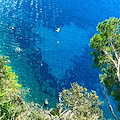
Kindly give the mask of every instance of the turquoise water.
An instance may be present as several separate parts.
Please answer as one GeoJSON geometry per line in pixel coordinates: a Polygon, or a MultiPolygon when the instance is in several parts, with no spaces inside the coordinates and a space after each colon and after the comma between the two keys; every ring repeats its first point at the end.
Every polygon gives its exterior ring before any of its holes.
{"type": "MultiPolygon", "coordinates": [[[[92,1],[84,0],[60,0],[62,1],[54,0],[0,0],[0,36],[1,52],[2,54],[10,56],[11,64],[13,69],[19,77],[19,82],[26,88],[30,88],[30,93],[26,96],[26,100],[31,101],[37,102],[43,105],[46,98],[48,99],[49,103],[48,107],[54,107],[58,101],[58,93],[64,88],[69,88],[71,83],[77,81],[79,84],[88,88],[88,90],[95,90],[100,97],[100,99],[105,101],[102,91],[102,88],[100,84],[99,75],[100,71],[91,67],[92,59],[89,55],[89,47],[90,39],[96,32],[96,27],[98,23],[112,16],[119,18],[120,14],[120,8],[119,1],[115,0],[90,0],[92,1]]],[[[105,118],[112,118],[109,110],[105,102],[103,109],[105,113],[105,118]]],[[[115,108],[116,104],[111,98],[110,101],[115,108]]],[[[120,115],[115,111],[118,116],[120,115]]]]}

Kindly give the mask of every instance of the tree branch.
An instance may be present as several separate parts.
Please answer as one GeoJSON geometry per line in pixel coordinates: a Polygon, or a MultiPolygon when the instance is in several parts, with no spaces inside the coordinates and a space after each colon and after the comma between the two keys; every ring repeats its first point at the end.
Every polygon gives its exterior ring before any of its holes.
{"type": "Polygon", "coordinates": [[[5,113],[3,113],[3,114],[0,118],[0,120],[2,120],[2,119],[5,115],[5,113]]]}
{"type": "Polygon", "coordinates": [[[118,119],[114,113],[112,106],[110,104],[106,95],[106,91],[104,86],[105,86],[104,82],[102,88],[103,88],[104,94],[105,97],[110,110],[112,114],[115,119],[115,120],[119,120],[118,119]]]}
{"type": "Polygon", "coordinates": [[[117,73],[119,83],[120,81],[120,70],[119,72],[120,64],[120,58],[119,56],[118,62],[117,73]]]}
{"type": "Polygon", "coordinates": [[[109,58],[114,64],[116,69],[117,69],[117,64],[113,58],[111,57],[110,56],[107,51],[103,50],[102,50],[109,58]]]}
{"type": "Polygon", "coordinates": [[[105,54],[105,56],[106,54],[109,58],[114,64],[117,71],[118,82],[120,82],[120,72],[119,74],[120,70],[119,72],[120,64],[120,57],[118,57],[118,65],[112,57],[111,58],[107,51],[103,50],[102,50],[105,54]]]}
{"type": "Polygon", "coordinates": [[[110,43],[113,49],[115,56],[118,61],[117,70],[117,74],[118,80],[120,83],[120,75],[119,71],[120,65],[120,58],[117,53],[117,51],[112,43],[112,37],[110,40],[111,42],[110,43]]]}
{"type": "Polygon", "coordinates": [[[113,46],[112,42],[110,42],[114,52],[117,60],[119,59],[118,55],[115,48],[114,49],[114,44],[113,46]]]}
{"type": "Polygon", "coordinates": [[[59,117],[54,120],[57,120],[64,114],[70,110],[68,109],[67,109],[61,113],[59,117]]]}
{"type": "Polygon", "coordinates": [[[52,116],[48,111],[44,111],[44,113],[50,116],[51,120],[53,120],[52,116]]]}

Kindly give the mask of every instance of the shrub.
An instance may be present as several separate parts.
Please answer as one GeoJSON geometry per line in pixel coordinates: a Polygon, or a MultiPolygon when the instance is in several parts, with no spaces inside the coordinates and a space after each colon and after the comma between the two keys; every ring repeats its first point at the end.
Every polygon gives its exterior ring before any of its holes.
{"type": "Polygon", "coordinates": [[[104,103],[98,100],[99,97],[97,96],[95,91],[90,91],[92,92],[88,93],[86,88],[82,88],[84,87],[78,85],[77,83],[74,83],[72,84],[70,89],[64,89],[59,95],[59,101],[60,101],[57,107],[57,109],[52,109],[50,113],[56,118],[57,118],[57,117],[62,119],[64,118],[65,120],[69,119],[70,120],[76,119],[77,120],[94,120],[92,119],[96,120],[104,118],[103,117],[103,113],[101,109],[100,110],[100,106],[104,103]]]}

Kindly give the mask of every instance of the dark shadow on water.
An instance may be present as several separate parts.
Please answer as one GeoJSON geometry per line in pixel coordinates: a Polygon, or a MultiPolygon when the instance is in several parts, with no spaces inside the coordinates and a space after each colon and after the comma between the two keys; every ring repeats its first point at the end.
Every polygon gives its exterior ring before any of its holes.
{"type": "Polygon", "coordinates": [[[64,81],[64,85],[68,87],[70,87],[70,83],[77,82],[81,85],[85,87],[89,90],[93,90],[97,91],[97,93],[103,97],[101,90],[102,90],[100,83],[100,81],[99,77],[100,71],[97,69],[92,68],[92,64],[93,64],[92,58],[89,53],[90,50],[89,47],[88,48],[84,48],[83,54],[80,56],[74,55],[74,57],[75,58],[71,59],[72,64],[69,69],[65,71],[65,79],[64,79],[60,81],[64,81]]]}

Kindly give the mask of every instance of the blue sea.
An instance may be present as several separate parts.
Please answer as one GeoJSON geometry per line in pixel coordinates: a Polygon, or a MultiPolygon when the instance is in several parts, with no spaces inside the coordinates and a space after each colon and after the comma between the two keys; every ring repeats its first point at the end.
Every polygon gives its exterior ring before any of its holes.
{"type": "MultiPolygon", "coordinates": [[[[10,56],[11,65],[14,72],[18,75],[19,83],[22,84],[23,88],[29,89],[29,93],[26,95],[25,100],[30,102],[32,101],[43,105],[46,98],[49,101],[48,108],[55,107],[58,100],[58,93],[64,88],[70,88],[70,83],[77,82],[88,89],[88,91],[95,90],[101,101],[104,101],[103,111],[105,117],[114,120],[110,112],[104,97],[101,86],[99,77],[100,71],[91,67],[93,63],[91,56],[89,54],[90,49],[89,44],[90,44],[90,40],[95,33],[97,33],[96,28],[98,23],[110,18],[111,17],[120,18],[120,0],[0,0],[0,51],[2,55],[10,56]]],[[[117,112],[116,107],[117,104],[109,95],[110,101],[115,111],[115,114],[120,118],[120,113],[117,112]]]]}

